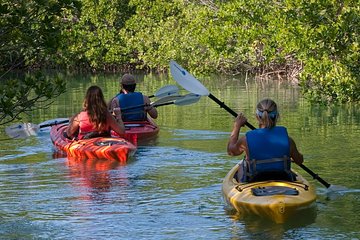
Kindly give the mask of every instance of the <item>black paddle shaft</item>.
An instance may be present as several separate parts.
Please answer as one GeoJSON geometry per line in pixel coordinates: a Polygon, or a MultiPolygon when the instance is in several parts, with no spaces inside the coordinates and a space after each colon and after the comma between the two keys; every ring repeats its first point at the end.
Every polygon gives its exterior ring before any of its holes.
{"type": "MultiPolygon", "coordinates": [[[[213,95],[210,93],[208,96],[214,101],[222,108],[223,108],[227,111],[232,115],[235,117],[236,117],[239,115],[230,108],[223,102],[222,102],[213,95]]],[[[244,124],[252,130],[257,129],[254,126],[247,122],[244,124]]]]}
{"type": "Polygon", "coordinates": [[[310,174],[313,178],[317,180],[321,183],[327,188],[329,188],[331,185],[324,180],[311,170],[304,165],[302,164],[298,165],[304,170],[310,174]]]}
{"type": "MultiPolygon", "coordinates": [[[[151,105],[152,104],[140,104],[142,105],[138,105],[125,108],[121,109],[121,111],[129,110],[133,109],[147,106],[151,106],[151,105]]],[[[154,107],[164,106],[168,105],[175,104],[175,101],[171,101],[171,102],[162,103],[158,104],[153,104],[152,106],[154,107]]]]}
{"type": "Polygon", "coordinates": [[[47,124],[41,125],[40,124],[39,128],[43,128],[52,126],[61,124],[66,123],[70,122],[68,121],[70,120],[63,120],[61,121],[55,121],[47,124]]]}
{"type": "MultiPolygon", "coordinates": [[[[327,188],[329,188],[331,185],[324,180],[316,174],[311,170],[304,165],[302,164],[298,165],[315,179],[317,180],[327,188]]],[[[223,102],[222,102],[210,93],[208,96],[219,105],[220,105],[221,108],[223,108],[236,118],[238,114],[231,109],[223,102]]],[[[249,127],[249,128],[253,130],[256,129],[254,126],[247,122],[244,124],[249,127]]]]}

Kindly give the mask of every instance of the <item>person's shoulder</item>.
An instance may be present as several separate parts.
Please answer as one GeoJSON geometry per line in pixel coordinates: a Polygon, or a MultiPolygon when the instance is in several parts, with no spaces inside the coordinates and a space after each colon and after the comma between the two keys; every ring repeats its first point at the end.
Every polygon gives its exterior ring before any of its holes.
{"type": "Polygon", "coordinates": [[[117,94],[117,95],[113,97],[110,101],[111,104],[118,104],[119,102],[119,97],[118,99],[119,94],[117,94]]]}
{"type": "Polygon", "coordinates": [[[118,99],[118,98],[121,94],[122,93],[118,93],[114,96],[113,96],[111,100],[118,99]]]}
{"type": "Polygon", "coordinates": [[[88,115],[86,111],[80,111],[79,113],[75,115],[76,118],[80,118],[88,115]]]}
{"type": "Polygon", "coordinates": [[[83,113],[87,113],[83,111],[82,111],[80,112],[79,112],[74,115],[73,116],[71,119],[73,121],[79,122],[81,118],[83,115],[83,113]]]}

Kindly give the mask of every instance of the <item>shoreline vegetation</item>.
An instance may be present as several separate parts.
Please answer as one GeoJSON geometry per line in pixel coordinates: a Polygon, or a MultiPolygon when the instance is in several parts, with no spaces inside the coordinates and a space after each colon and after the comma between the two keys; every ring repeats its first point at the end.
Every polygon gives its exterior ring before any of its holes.
{"type": "Polygon", "coordinates": [[[311,102],[324,104],[360,102],[360,8],[357,1],[344,1],[338,0],[314,1],[222,0],[153,0],[149,1],[135,0],[94,1],[90,0],[54,0],[48,1],[26,0],[4,0],[0,5],[1,19],[0,44],[0,71],[5,73],[0,75],[2,100],[0,104],[0,125],[5,118],[10,119],[22,111],[15,108],[20,104],[25,106],[24,111],[41,99],[47,100],[62,93],[65,87],[60,79],[46,79],[40,75],[34,78],[7,79],[6,74],[14,70],[27,71],[53,69],[82,72],[120,72],[136,70],[167,72],[169,60],[174,59],[194,74],[225,74],[229,75],[250,74],[262,79],[272,78],[286,80],[301,87],[303,95],[311,102]],[[20,101],[25,97],[33,94],[42,96],[36,99],[20,101]],[[18,93],[8,93],[9,86],[16,88],[18,93]]]}

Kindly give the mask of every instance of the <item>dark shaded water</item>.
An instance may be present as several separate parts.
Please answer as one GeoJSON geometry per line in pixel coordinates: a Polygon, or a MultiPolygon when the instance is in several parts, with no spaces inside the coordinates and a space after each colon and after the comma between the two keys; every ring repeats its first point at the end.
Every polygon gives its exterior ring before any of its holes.
{"type": "MultiPolygon", "coordinates": [[[[234,119],[211,100],[205,97],[195,104],[187,106],[170,106],[159,107],[159,117],[157,121],[161,128],[160,134],[156,141],[140,147],[134,157],[125,165],[120,165],[116,162],[94,161],[71,161],[55,154],[47,133],[21,140],[2,140],[0,150],[0,239],[360,239],[360,209],[359,153],[360,113],[359,106],[313,107],[303,100],[297,89],[280,82],[246,82],[242,79],[219,78],[200,80],[212,93],[236,111],[244,111],[251,123],[256,124],[253,116],[255,103],[264,97],[270,97],[277,101],[281,112],[281,124],[285,125],[305,156],[305,165],[333,185],[330,192],[315,180],[310,181],[317,187],[318,196],[316,212],[309,212],[285,224],[275,224],[253,217],[244,218],[224,205],[221,193],[222,179],[239,159],[226,156],[225,148],[234,119]]],[[[68,92],[56,99],[51,108],[35,112],[24,121],[39,123],[49,119],[67,117],[79,111],[86,88],[94,83],[101,86],[108,99],[117,92],[117,76],[93,76],[79,78],[69,77],[68,92]]],[[[171,79],[159,76],[140,76],[139,90],[150,95],[162,86],[176,83],[171,79]]],[[[311,176],[297,168],[299,172],[310,180],[311,176]]],[[[0,138],[7,139],[1,128],[0,138]]]]}

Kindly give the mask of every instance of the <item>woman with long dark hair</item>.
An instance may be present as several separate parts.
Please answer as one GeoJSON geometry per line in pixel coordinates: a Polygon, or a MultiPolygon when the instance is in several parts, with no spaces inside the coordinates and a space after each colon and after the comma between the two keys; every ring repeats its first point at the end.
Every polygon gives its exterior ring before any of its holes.
{"type": "Polygon", "coordinates": [[[112,130],[119,134],[124,134],[125,132],[124,122],[120,119],[116,120],[108,110],[101,88],[97,86],[92,86],[88,88],[83,104],[83,108],[82,111],[71,118],[69,126],[67,130],[67,135],[69,138],[73,138],[77,137],[79,139],[89,138],[99,136],[110,136],[110,130],[112,130]]]}

